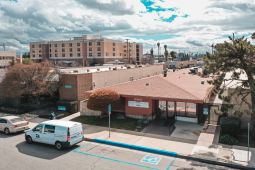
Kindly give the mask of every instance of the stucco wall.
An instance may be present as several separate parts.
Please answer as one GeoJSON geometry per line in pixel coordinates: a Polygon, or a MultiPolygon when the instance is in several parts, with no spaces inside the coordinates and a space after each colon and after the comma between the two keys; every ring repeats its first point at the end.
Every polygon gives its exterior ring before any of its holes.
{"type": "Polygon", "coordinates": [[[99,88],[116,84],[125,82],[130,81],[130,77],[133,77],[134,80],[150,76],[155,75],[161,74],[163,70],[163,65],[153,65],[151,66],[147,66],[143,67],[135,68],[124,70],[114,70],[105,72],[101,72],[93,73],[92,78],[92,79],[94,83],[94,88],[99,88]]]}
{"type": "Polygon", "coordinates": [[[153,103],[151,99],[143,98],[126,98],[125,101],[125,112],[127,117],[141,118],[146,117],[150,117],[152,115],[153,109],[153,103]],[[133,107],[128,106],[128,101],[146,102],[150,103],[149,104],[149,108],[133,107]]]}

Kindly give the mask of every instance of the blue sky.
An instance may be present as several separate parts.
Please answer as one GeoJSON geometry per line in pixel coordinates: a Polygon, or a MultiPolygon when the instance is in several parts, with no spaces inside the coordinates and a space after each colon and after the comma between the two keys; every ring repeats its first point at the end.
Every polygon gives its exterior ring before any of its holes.
{"type": "Polygon", "coordinates": [[[225,41],[226,37],[234,32],[239,36],[244,35],[248,36],[255,31],[255,0],[162,0],[60,0],[20,0],[16,1],[4,0],[0,0],[0,44],[5,43],[8,49],[22,50],[29,51],[28,44],[32,41],[69,39],[75,36],[80,36],[83,34],[95,34],[99,33],[105,37],[123,40],[128,38],[134,41],[144,43],[145,52],[152,48],[156,48],[156,43],[166,44],[171,50],[180,51],[203,52],[210,50],[210,44],[225,41]]]}

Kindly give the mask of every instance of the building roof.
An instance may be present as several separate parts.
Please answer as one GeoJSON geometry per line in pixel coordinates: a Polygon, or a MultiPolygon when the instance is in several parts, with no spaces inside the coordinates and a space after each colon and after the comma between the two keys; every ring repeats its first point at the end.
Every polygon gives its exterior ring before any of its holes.
{"type": "Polygon", "coordinates": [[[188,69],[175,72],[168,72],[168,76],[164,77],[161,75],[145,78],[111,86],[109,86],[102,89],[109,89],[117,91],[121,96],[126,97],[130,96],[143,97],[148,97],[156,99],[160,99],[164,100],[164,99],[176,101],[187,101],[199,103],[203,103],[210,93],[213,86],[208,84],[206,78],[202,78],[196,75],[188,74],[188,69]],[[200,83],[204,80],[204,84],[200,83]]]}

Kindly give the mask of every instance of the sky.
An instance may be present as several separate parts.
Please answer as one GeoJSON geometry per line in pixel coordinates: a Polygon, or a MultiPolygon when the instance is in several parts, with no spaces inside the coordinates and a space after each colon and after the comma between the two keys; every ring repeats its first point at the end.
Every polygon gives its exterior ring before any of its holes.
{"type": "MultiPolygon", "coordinates": [[[[0,0],[0,45],[5,43],[8,50],[29,51],[29,42],[39,41],[60,40],[68,39],[85,34],[99,34],[107,38],[123,40],[129,38],[131,42],[139,42],[144,44],[144,53],[148,52],[151,47],[157,52],[157,42],[160,42],[163,52],[163,46],[167,44],[169,51],[184,52],[194,52],[203,53],[210,50],[210,45],[225,41],[233,32],[238,36],[244,36],[248,38],[255,30],[255,0],[0,0]]],[[[4,49],[0,46],[0,50],[4,49]]]]}

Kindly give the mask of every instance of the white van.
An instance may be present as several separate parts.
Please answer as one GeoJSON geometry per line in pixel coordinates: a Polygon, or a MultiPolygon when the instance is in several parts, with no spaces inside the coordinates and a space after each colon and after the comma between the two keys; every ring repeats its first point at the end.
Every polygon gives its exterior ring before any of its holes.
{"type": "Polygon", "coordinates": [[[27,143],[38,142],[53,145],[55,145],[56,149],[60,150],[64,148],[64,147],[68,147],[76,144],[82,141],[83,141],[84,137],[83,133],[82,124],[77,122],[69,121],[55,120],[51,120],[49,121],[43,122],[39,124],[33,128],[26,131],[25,132],[25,138],[27,142],[27,143]]]}

